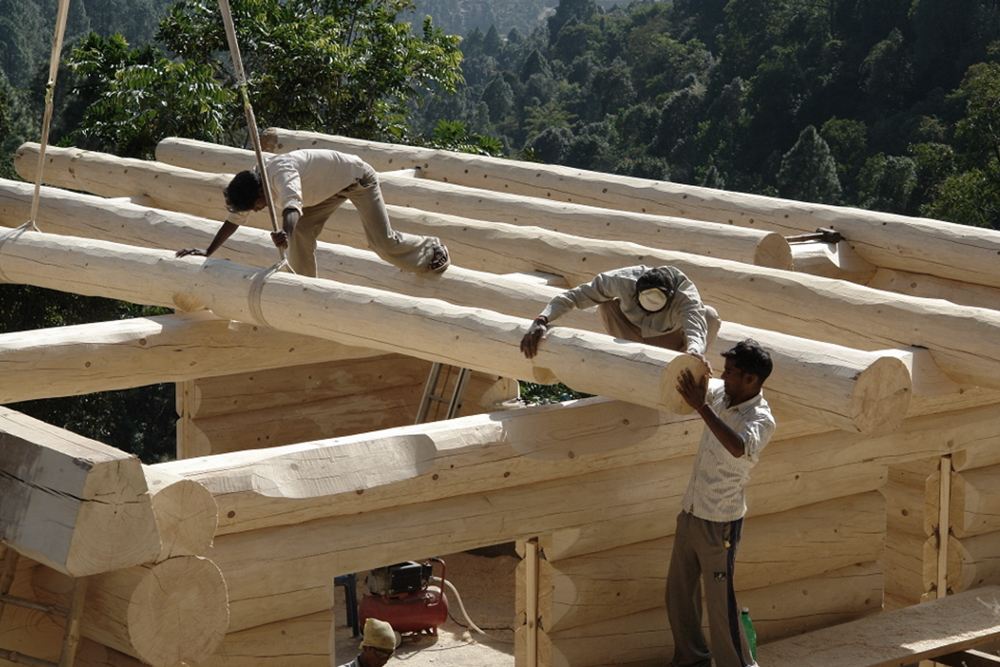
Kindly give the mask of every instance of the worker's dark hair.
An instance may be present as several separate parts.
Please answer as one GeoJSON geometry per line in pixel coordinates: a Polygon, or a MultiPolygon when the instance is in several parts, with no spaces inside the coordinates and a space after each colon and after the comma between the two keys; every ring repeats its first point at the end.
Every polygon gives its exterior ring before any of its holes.
{"type": "Polygon", "coordinates": [[[223,192],[228,210],[234,211],[247,211],[253,209],[262,191],[261,179],[255,171],[246,170],[237,173],[223,192]]]}
{"type": "Polygon", "coordinates": [[[773,367],[772,361],[768,352],[753,339],[747,339],[738,343],[731,349],[722,353],[723,358],[732,359],[735,367],[744,373],[749,373],[757,376],[761,385],[769,376],[773,367]]]}
{"type": "Polygon", "coordinates": [[[673,275],[661,268],[651,268],[640,275],[636,281],[636,292],[637,294],[645,290],[657,288],[662,290],[668,298],[671,298],[676,290],[676,283],[673,275]]]}

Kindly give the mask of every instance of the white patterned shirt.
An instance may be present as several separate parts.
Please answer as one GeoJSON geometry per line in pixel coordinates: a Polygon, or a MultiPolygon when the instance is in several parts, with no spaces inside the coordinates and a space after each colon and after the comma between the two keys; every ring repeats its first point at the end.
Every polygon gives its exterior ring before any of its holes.
{"type": "Polygon", "coordinates": [[[717,522],[727,522],[742,518],[747,511],[744,488],[749,480],[751,470],[758,461],[760,454],[774,433],[776,424],[762,392],[740,404],[730,407],[721,381],[712,379],[706,401],[725,424],[734,430],[743,439],[745,450],[741,457],[735,457],[727,450],[706,425],[700,442],[690,480],[682,501],[683,509],[701,519],[717,522]]]}

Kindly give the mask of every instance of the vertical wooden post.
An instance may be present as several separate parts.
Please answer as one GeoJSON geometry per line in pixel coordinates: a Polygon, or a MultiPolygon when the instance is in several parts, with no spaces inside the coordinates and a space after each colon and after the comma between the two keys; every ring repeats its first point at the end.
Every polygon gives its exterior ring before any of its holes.
{"type": "Polygon", "coordinates": [[[936,598],[940,599],[947,596],[948,586],[947,576],[948,568],[948,551],[950,531],[951,462],[951,454],[941,456],[940,467],[939,498],[938,527],[937,580],[936,598]]]}
{"type": "Polygon", "coordinates": [[[526,623],[528,632],[526,640],[527,653],[526,660],[526,667],[538,667],[538,635],[539,601],[539,547],[537,538],[532,538],[526,542],[525,554],[524,558],[526,567],[525,575],[526,613],[526,623]]]}
{"type": "Polygon", "coordinates": [[[80,641],[81,621],[85,605],[88,577],[75,579],[73,594],[66,622],[61,655],[57,667],[73,667],[80,641]]]}

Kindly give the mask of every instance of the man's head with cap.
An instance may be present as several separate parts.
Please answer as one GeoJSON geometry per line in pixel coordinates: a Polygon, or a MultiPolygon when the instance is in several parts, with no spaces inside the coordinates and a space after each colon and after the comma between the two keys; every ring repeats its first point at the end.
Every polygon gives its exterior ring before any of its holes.
{"type": "Polygon", "coordinates": [[[389,623],[375,618],[367,618],[363,633],[363,639],[360,645],[361,651],[359,662],[362,667],[382,667],[391,657],[399,642],[398,635],[389,623]]]}

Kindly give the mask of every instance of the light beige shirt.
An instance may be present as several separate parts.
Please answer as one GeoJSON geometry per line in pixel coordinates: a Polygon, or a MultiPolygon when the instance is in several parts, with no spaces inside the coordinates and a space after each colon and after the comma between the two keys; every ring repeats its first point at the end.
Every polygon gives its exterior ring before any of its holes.
{"type": "Polygon", "coordinates": [[[637,326],[644,338],[659,336],[684,328],[687,344],[687,351],[704,354],[706,349],[707,327],[705,308],[695,285],[680,271],[673,267],[660,267],[672,273],[677,285],[676,293],[666,308],[649,314],[639,306],[635,298],[635,285],[639,277],[652,267],[639,265],[600,273],[592,281],[569,290],[553,298],[541,313],[551,323],[574,308],[584,309],[617,299],[622,312],[628,320],[637,326]]]}
{"type": "MultiPolygon", "coordinates": [[[[265,159],[265,168],[275,208],[279,216],[285,209],[292,208],[301,214],[304,208],[318,204],[337,194],[357,181],[362,177],[365,164],[359,157],[331,150],[307,149],[273,156],[265,159]]],[[[240,226],[247,221],[250,211],[230,212],[226,221],[240,226]]]]}
{"type": "Polygon", "coordinates": [[[733,521],[742,518],[747,510],[744,489],[750,477],[750,471],[758,461],[760,454],[774,433],[777,424],[762,393],[740,404],[730,407],[721,380],[711,380],[706,400],[723,422],[742,437],[745,447],[744,455],[738,458],[733,456],[706,426],[703,432],[689,484],[682,500],[683,509],[704,520],[719,522],[733,521]]]}

